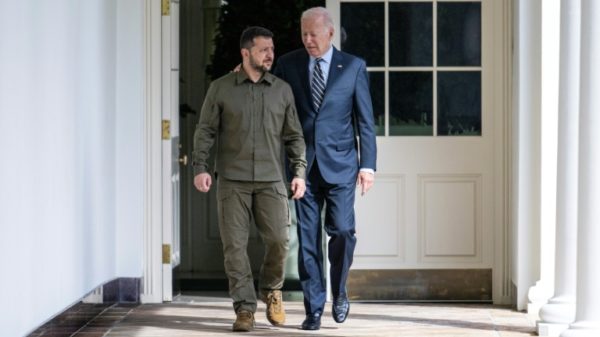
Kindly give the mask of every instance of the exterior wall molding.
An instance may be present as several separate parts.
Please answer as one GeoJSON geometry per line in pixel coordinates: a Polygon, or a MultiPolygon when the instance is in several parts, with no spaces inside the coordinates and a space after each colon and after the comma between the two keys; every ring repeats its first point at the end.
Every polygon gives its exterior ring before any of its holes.
{"type": "Polygon", "coordinates": [[[144,190],[143,254],[144,258],[143,263],[142,291],[140,297],[141,303],[162,303],[162,182],[161,103],[161,0],[150,0],[144,2],[144,44],[145,56],[144,63],[145,67],[144,78],[145,87],[144,92],[144,190]]]}
{"type": "Polygon", "coordinates": [[[511,189],[512,165],[512,140],[511,136],[512,128],[512,118],[511,109],[513,105],[513,69],[513,0],[492,1],[494,13],[501,12],[501,19],[496,22],[494,29],[494,37],[497,44],[495,48],[499,49],[502,53],[495,53],[498,57],[494,71],[499,72],[495,76],[503,86],[502,93],[495,98],[496,110],[502,113],[495,114],[496,118],[495,125],[501,126],[495,131],[502,135],[500,141],[496,142],[495,160],[502,164],[495,165],[502,168],[502,174],[498,174],[494,185],[502,191],[497,193],[498,197],[494,208],[498,210],[494,226],[494,240],[495,244],[494,253],[493,284],[498,285],[493,287],[493,304],[512,304],[511,269],[510,226],[512,193],[511,189]]]}

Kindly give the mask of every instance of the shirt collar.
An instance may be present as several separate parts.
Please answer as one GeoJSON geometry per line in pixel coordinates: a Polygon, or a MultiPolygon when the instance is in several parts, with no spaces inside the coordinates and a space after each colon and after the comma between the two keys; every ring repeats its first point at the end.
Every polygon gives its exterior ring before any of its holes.
{"type": "MultiPolygon", "coordinates": [[[[333,54],[333,45],[330,45],[330,46],[327,52],[326,52],[320,57],[325,63],[330,64],[331,64],[331,62],[333,54]]],[[[310,61],[313,65],[316,59],[316,58],[312,56],[310,56],[310,61]]]]}
{"type": "MultiPolygon", "coordinates": [[[[242,66],[239,71],[236,74],[236,84],[240,84],[246,81],[248,81],[252,83],[252,81],[247,74],[243,68],[242,66]]],[[[272,84],[275,78],[274,75],[269,72],[265,72],[261,78],[259,79],[257,83],[266,82],[269,84],[272,84]]]]}

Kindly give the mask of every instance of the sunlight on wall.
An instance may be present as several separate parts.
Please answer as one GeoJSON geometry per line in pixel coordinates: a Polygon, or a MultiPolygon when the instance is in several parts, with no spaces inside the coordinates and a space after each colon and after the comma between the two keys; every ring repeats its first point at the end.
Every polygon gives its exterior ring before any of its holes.
{"type": "MultiPolygon", "coordinates": [[[[51,1],[22,0],[3,3],[3,9],[0,13],[0,74],[0,151],[2,158],[0,169],[0,259],[3,269],[0,285],[0,297],[4,303],[12,303],[9,310],[0,315],[0,336],[20,336],[29,332],[81,298],[97,286],[123,274],[141,276],[141,181],[141,115],[142,103],[126,105],[129,96],[141,103],[141,94],[131,94],[135,89],[123,89],[124,97],[117,99],[117,5],[117,0],[51,1]],[[132,217],[125,211],[117,214],[116,200],[129,203],[133,210],[132,217]],[[131,249],[118,250],[117,242],[122,235],[131,249]],[[117,252],[129,257],[123,268],[119,268],[117,252]],[[124,200],[117,197],[119,188],[129,191],[124,200]],[[130,227],[118,230],[121,222],[130,227]],[[128,122],[136,127],[127,129],[128,122]]],[[[141,70],[125,72],[125,85],[141,87],[141,70]]],[[[138,44],[127,47],[141,54],[141,14],[136,14],[138,26],[130,29],[138,33],[138,44]]],[[[141,7],[141,0],[130,0],[125,2],[141,7]]],[[[134,63],[142,69],[139,54],[134,63]]]]}

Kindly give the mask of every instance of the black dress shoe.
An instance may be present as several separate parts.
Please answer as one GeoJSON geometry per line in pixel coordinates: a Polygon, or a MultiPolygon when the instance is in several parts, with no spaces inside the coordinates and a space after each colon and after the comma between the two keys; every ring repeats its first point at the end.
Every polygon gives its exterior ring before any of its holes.
{"type": "Polygon", "coordinates": [[[343,323],[346,319],[349,313],[349,309],[350,305],[347,297],[345,296],[341,296],[336,299],[334,299],[332,306],[332,315],[334,319],[337,323],[343,323]]]}
{"type": "Polygon", "coordinates": [[[308,314],[302,324],[302,330],[319,330],[321,325],[321,315],[320,313],[317,313],[313,314],[308,314]]]}

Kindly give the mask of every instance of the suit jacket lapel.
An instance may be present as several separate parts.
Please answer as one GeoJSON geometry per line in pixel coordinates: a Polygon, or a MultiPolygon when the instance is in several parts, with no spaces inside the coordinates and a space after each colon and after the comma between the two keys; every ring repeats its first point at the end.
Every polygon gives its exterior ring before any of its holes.
{"type": "Polygon", "coordinates": [[[343,60],[340,52],[333,46],[333,53],[329,71],[329,73],[326,87],[324,100],[327,99],[328,93],[335,84],[338,78],[341,74],[343,70],[343,66],[342,62],[343,60]]]}

